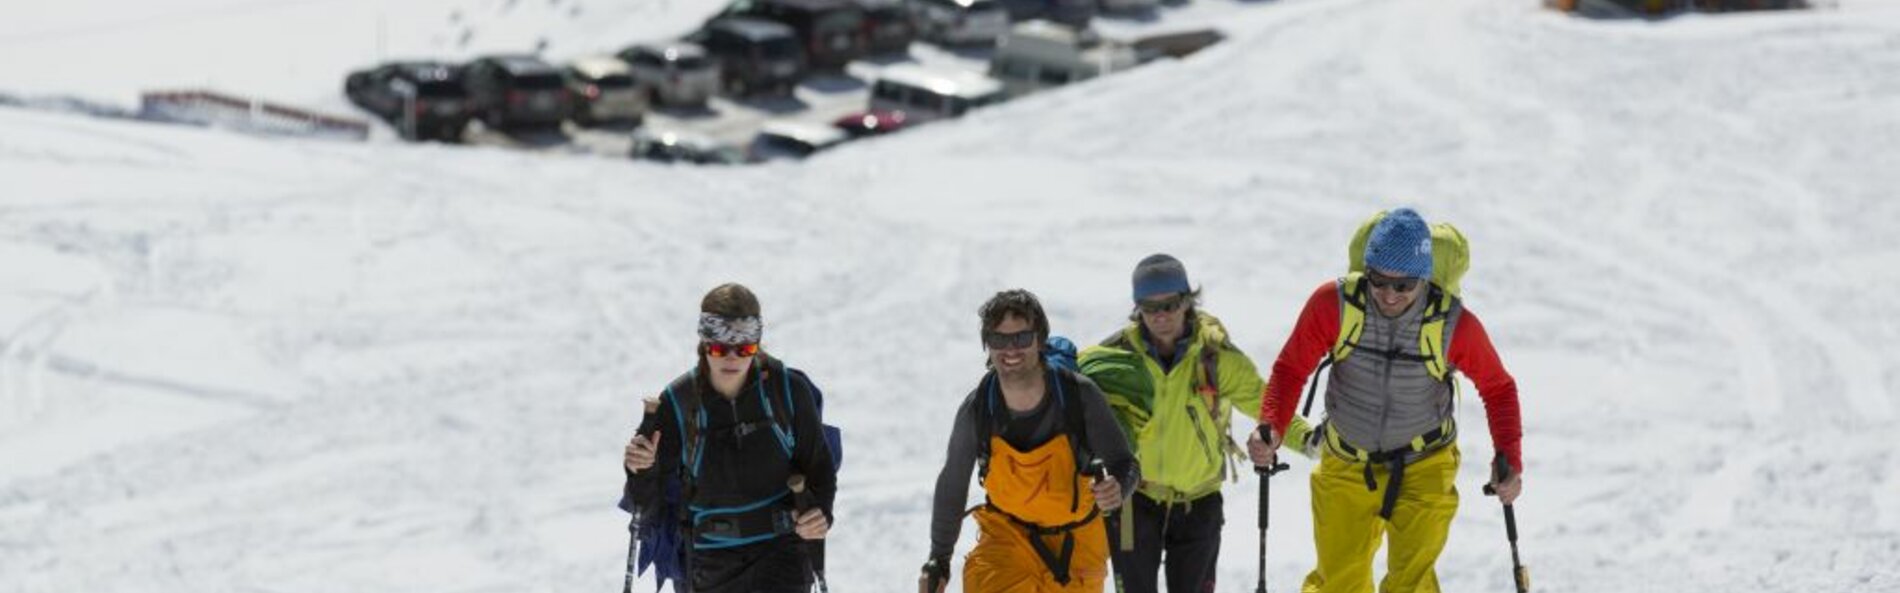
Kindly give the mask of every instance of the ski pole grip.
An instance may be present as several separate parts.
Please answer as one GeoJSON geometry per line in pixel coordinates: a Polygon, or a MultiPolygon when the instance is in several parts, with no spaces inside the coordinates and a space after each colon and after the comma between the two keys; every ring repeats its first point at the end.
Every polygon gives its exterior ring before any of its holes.
{"type": "Polygon", "coordinates": [[[795,509],[801,513],[811,507],[811,495],[806,489],[806,479],[804,475],[800,474],[792,474],[787,481],[787,487],[793,494],[795,509]]]}
{"type": "MultiPolygon", "coordinates": [[[[1255,465],[1253,470],[1264,478],[1270,477],[1275,474],[1289,469],[1290,467],[1286,462],[1277,462],[1270,466],[1263,466],[1255,465]]],[[[1271,442],[1270,434],[1265,432],[1270,429],[1263,425],[1257,429],[1257,433],[1263,442],[1271,442]]]]}
{"type": "Polygon", "coordinates": [[[1509,479],[1514,474],[1513,469],[1506,458],[1501,454],[1495,456],[1492,465],[1492,477],[1491,482],[1483,485],[1483,493],[1488,496],[1495,496],[1497,493],[1495,486],[1509,479]]]}

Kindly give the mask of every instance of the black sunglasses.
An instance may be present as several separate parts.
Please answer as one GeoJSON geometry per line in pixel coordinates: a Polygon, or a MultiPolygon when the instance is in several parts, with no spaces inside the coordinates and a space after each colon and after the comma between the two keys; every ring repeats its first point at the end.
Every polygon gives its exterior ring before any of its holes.
{"type": "Polygon", "coordinates": [[[986,331],[983,336],[984,343],[987,348],[992,350],[1015,349],[1027,348],[1035,344],[1037,339],[1037,332],[1032,329],[1011,333],[1003,333],[991,331],[986,331]]]}
{"type": "Polygon", "coordinates": [[[1156,300],[1144,300],[1137,303],[1139,311],[1150,314],[1178,311],[1187,301],[1189,295],[1177,294],[1168,298],[1156,300]]]}
{"type": "Polygon", "coordinates": [[[1421,279],[1406,277],[1393,277],[1369,271],[1364,275],[1371,288],[1382,290],[1389,290],[1401,293],[1409,293],[1418,287],[1421,279]]]}

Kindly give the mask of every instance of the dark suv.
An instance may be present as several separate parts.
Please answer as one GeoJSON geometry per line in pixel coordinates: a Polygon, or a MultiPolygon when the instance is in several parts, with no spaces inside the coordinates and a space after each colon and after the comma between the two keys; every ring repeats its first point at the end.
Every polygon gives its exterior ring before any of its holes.
{"type": "Polygon", "coordinates": [[[884,54],[888,53],[903,54],[908,52],[909,46],[918,36],[918,31],[910,10],[901,0],[855,0],[865,14],[865,27],[867,42],[867,54],[884,54]]]}
{"type": "Polygon", "coordinates": [[[690,40],[700,43],[712,57],[720,63],[722,87],[729,95],[742,97],[765,91],[789,96],[804,70],[804,55],[791,28],[781,23],[749,17],[716,18],[690,40]]]}
{"type": "Polygon", "coordinates": [[[465,66],[464,79],[473,113],[478,114],[487,125],[493,128],[505,128],[523,126],[557,126],[569,115],[570,99],[562,73],[558,68],[533,56],[515,55],[479,58],[465,66]]]}
{"type": "Polygon", "coordinates": [[[370,69],[354,72],[347,76],[344,91],[351,102],[389,122],[403,138],[414,140],[438,139],[452,142],[460,139],[470,116],[460,66],[436,62],[393,62],[370,69]]]}
{"type": "Polygon", "coordinates": [[[736,0],[715,18],[731,16],[749,16],[775,21],[791,27],[806,55],[808,66],[814,69],[841,71],[847,63],[866,55],[868,43],[864,10],[852,0],[736,0]]]}

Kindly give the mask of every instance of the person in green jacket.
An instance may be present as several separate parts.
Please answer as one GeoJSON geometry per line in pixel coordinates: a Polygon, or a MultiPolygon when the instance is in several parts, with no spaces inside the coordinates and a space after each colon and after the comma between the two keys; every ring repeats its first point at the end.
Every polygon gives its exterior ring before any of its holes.
{"type": "Polygon", "coordinates": [[[1100,386],[1135,452],[1144,473],[1136,494],[1120,515],[1119,533],[1110,533],[1116,577],[1125,593],[1158,592],[1157,576],[1165,554],[1167,590],[1176,593],[1213,591],[1224,516],[1220,489],[1225,478],[1238,478],[1238,464],[1245,457],[1230,435],[1231,417],[1238,412],[1253,426],[1265,385],[1253,362],[1233,345],[1220,321],[1199,307],[1200,289],[1191,287],[1183,263],[1168,254],[1156,254],[1141,260],[1133,272],[1133,311],[1125,328],[1079,353],[1080,370],[1100,386]]]}

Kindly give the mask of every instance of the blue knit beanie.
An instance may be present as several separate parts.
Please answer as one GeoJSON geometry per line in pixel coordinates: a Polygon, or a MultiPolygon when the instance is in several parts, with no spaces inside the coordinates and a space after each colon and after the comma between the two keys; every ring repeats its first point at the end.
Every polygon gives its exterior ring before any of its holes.
{"type": "Polygon", "coordinates": [[[1155,254],[1142,259],[1134,270],[1132,279],[1134,300],[1138,302],[1152,297],[1171,294],[1187,293],[1191,291],[1184,265],[1178,259],[1166,254],[1155,254]]]}
{"type": "Polygon", "coordinates": [[[1431,231],[1420,215],[1410,208],[1400,208],[1391,211],[1375,225],[1370,232],[1364,258],[1365,265],[1369,268],[1416,278],[1430,278],[1433,266],[1431,231]]]}

